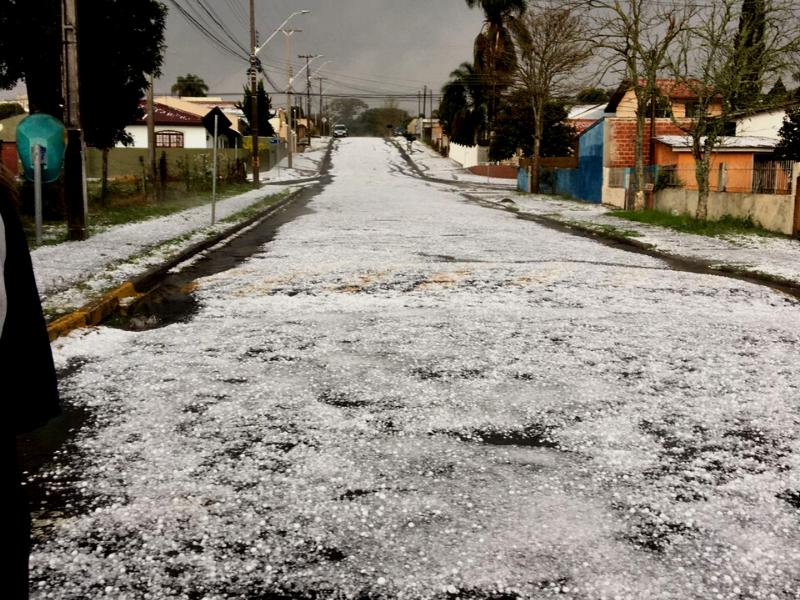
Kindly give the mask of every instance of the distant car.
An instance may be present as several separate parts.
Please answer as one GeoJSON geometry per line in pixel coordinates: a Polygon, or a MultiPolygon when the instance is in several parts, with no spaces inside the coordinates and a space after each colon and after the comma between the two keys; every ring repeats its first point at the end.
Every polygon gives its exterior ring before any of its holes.
{"type": "Polygon", "coordinates": [[[333,137],[348,137],[348,131],[346,126],[342,124],[336,124],[333,129],[333,137]]]}

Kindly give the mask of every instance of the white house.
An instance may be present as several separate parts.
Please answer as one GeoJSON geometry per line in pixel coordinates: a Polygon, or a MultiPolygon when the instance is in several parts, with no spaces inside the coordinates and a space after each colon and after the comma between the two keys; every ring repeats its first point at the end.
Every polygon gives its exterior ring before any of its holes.
{"type": "Polygon", "coordinates": [[[736,136],[756,136],[770,138],[776,140],[780,139],[778,133],[783,125],[787,112],[787,108],[776,108],[772,109],[760,111],[752,115],[738,119],[736,123],[736,136]]]}
{"type": "MultiPolygon", "coordinates": [[[[200,116],[156,102],[154,107],[156,142],[156,148],[176,148],[205,149],[213,146],[213,141],[204,127],[200,116]]],[[[148,139],[146,115],[133,124],[126,127],[126,131],[133,137],[133,148],[148,148],[148,139]]],[[[144,115],[146,111],[146,101],[141,101],[140,106],[144,115]]],[[[117,147],[123,147],[121,143],[117,147]]]]}

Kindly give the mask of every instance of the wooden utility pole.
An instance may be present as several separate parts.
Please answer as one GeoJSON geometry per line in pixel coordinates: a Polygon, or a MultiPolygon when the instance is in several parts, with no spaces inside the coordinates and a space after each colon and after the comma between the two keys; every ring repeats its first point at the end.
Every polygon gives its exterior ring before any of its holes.
{"type": "Polygon", "coordinates": [[[310,63],[310,60],[316,58],[316,55],[299,55],[298,58],[302,58],[306,60],[307,89],[306,94],[306,118],[308,126],[308,135],[311,135],[310,123],[311,111],[311,75],[309,67],[310,63]]]}
{"type": "Polygon", "coordinates": [[[251,50],[250,63],[251,105],[250,125],[251,129],[253,182],[255,188],[260,188],[260,168],[259,145],[258,118],[258,96],[257,83],[258,61],[256,54],[257,49],[254,0],[249,0],[250,18],[250,46],[251,50]]]}
{"type": "Polygon", "coordinates": [[[157,183],[156,142],[155,133],[154,96],[154,78],[151,73],[149,76],[149,84],[147,92],[147,121],[148,143],[148,162],[150,170],[150,176],[152,183],[152,188],[157,199],[159,195],[157,191],[161,188],[157,183]]]}
{"type": "Polygon", "coordinates": [[[78,62],[78,49],[76,0],[63,0],[62,9],[62,23],[63,55],[62,70],[65,103],[64,110],[64,119],[67,132],[67,146],[65,155],[64,182],[66,201],[68,236],[70,240],[85,240],[88,234],[88,224],[87,220],[88,208],[85,172],[85,163],[83,133],[81,128],[78,62]]]}
{"type": "Polygon", "coordinates": [[[318,114],[319,130],[320,135],[324,135],[324,123],[322,122],[323,116],[323,82],[324,78],[319,77],[319,112],[318,114]]]}

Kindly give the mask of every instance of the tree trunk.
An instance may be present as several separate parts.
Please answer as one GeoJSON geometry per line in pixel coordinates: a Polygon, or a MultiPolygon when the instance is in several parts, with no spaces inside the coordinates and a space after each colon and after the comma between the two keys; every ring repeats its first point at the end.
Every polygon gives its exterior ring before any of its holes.
{"type": "Polygon", "coordinates": [[[101,179],[100,202],[102,207],[107,207],[108,182],[108,166],[109,148],[102,148],[102,164],[101,179]]]}
{"type": "Polygon", "coordinates": [[[695,171],[698,188],[698,201],[696,215],[697,220],[706,220],[708,212],[708,202],[710,187],[709,175],[710,171],[710,152],[705,151],[700,157],[695,157],[696,165],[695,171]]]}
{"type": "Polygon", "coordinates": [[[541,164],[541,142],[543,134],[543,121],[544,103],[536,100],[534,108],[534,144],[532,160],[531,181],[531,193],[540,193],[541,164]]]}
{"type": "Polygon", "coordinates": [[[637,94],[636,133],[634,150],[635,170],[635,175],[634,179],[635,183],[634,194],[631,196],[635,199],[633,208],[637,209],[641,203],[637,201],[641,196],[645,188],[645,179],[644,158],[643,154],[644,148],[644,136],[646,121],[646,103],[643,99],[639,99],[637,94]]]}

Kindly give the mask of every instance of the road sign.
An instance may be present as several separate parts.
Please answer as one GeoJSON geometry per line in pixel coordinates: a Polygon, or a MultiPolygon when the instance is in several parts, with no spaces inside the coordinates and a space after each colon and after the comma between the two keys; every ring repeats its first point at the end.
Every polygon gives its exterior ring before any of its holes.
{"type": "Polygon", "coordinates": [[[29,116],[22,120],[17,127],[17,150],[22,163],[25,177],[30,181],[35,181],[35,148],[39,146],[39,156],[41,167],[41,179],[43,183],[51,183],[59,178],[66,148],[66,130],[62,122],[50,115],[38,113],[29,116]]]}
{"type": "Polygon", "coordinates": [[[215,124],[214,117],[217,116],[217,135],[224,135],[231,127],[232,123],[222,111],[219,107],[215,107],[205,115],[202,119],[203,124],[207,131],[213,136],[215,133],[215,124]]]}

